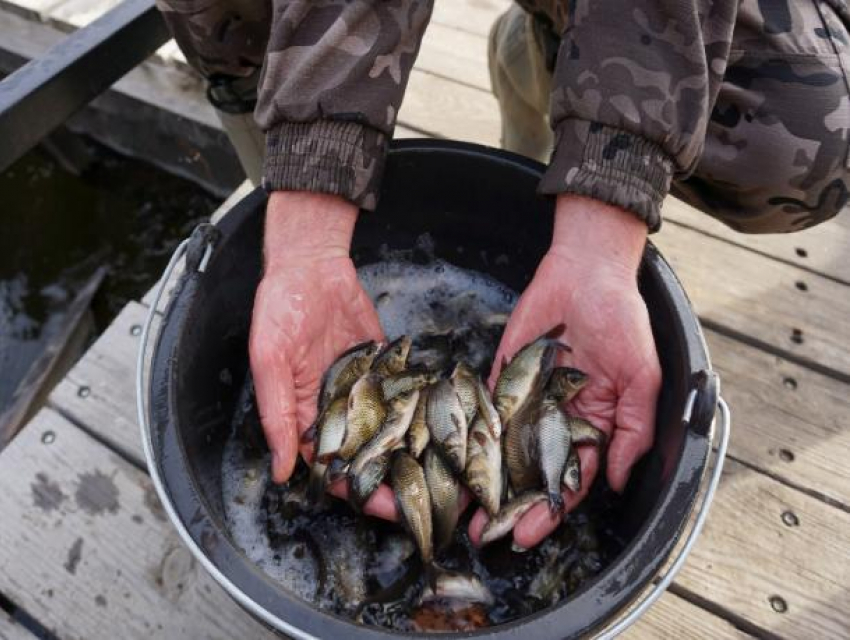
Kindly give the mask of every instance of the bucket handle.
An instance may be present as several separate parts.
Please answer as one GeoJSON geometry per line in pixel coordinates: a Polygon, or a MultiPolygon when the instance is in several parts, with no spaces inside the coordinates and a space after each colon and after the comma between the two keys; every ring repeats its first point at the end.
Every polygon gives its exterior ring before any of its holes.
{"type": "MultiPolygon", "coordinates": [[[[166,490],[158,467],[153,456],[154,445],[148,417],[144,389],[145,358],[151,327],[166,286],[178,264],[197,235],[182,241],[175,250],[158,284],[142,329],[136,369],[136,390],[137,412],[147,469],[163,507],[184,543],[209,574],[241,605],[269,624],[300,640],[319,640],[270,612],[249,598],[221,572],[198,546],[177,513],[166,490]]],[[[598,636],[598,640],[608,640],[614,638],[634,624],[664,593],[684,564],[702,530],[721,477],[730,435],[731,417],[729,408],[723,397],[717,397],[720,421],[714,420],[718,427],[718,443],[714,468],[692,527],[683,546],[663,577],[657,580],[650,591],[618,621],[598,636]]],[[[683,422],[691,424],[700,386],[691,390],[686,401],[683,422]]],[[[195,268],[200,272],[204,272],[212,253],[214,241],[209,239],[195,268]]]]}
{"type": "MultiPolygon", "coordinates": [[[[731,429],[731,413],[728,405],[722,397],[718,397],[717,406],[719,413],[719,420],[714,420],[717,426],[718,442],[714,467],[692,527],[684,543],[666,573],[660,578],[656,580],[653,586],[621,619],[597,636],[597,640],[608,640],[614,638],[634,624],[664,593],[683,566],[698,538],[704,525],[722,475],[731,429]]],[[[686,401],[683,422],[690,424],[699,389],[693,388],[686,401]]]]}

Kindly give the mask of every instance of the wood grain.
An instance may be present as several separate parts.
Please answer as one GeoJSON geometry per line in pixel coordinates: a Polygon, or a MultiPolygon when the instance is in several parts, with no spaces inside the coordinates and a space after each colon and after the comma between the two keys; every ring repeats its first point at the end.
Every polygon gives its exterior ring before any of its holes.
{"type": "Polygon", "coordinates": [[[121,638],[271,638],[275,637],[241,610],[193,559],[163,514],[147,477],[53,411],[45,408],[0,456],[0,504],[4,517],[0,532],[0,589],[60,638],[108,639],[121,638]],[[45,445],[41,438],[50,431],[55,440],[45,445]]]}
{"type": "Polygon", "coordinates": [[[510,0],[435,0],[432,16],[432,23],[440,24],[454,29],[480,35],[486,35],[497,16],[507,10],[511,4],[510,0]]]}
{"type": "Polygon", "coordinates": [[[752,636],[736,628],[726,620],[703,609],[667,591],[636,623],[619,637],[628,640],[681,640],[685,638],[709,638],[713,640],[741,640],[752,636]]]}

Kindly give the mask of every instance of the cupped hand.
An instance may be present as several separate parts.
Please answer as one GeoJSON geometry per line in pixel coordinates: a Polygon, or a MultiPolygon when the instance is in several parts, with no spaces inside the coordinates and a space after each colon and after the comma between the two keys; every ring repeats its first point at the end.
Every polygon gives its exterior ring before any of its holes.
{"type": "MultiPolygon", "coordinates": [[[[505,356],[508,360],[523,346],[561,323],[567,327],[562,338],[573,350],[560,356],[560,362],[586,371],[590,381],[569,407],[570,412],[587,419],[608,434],[607,476],[610,486],[618,492],[624,488],[634,463],[652,446],[656,403],[662,379],[646,306],[637,288],[637,270],[646,240],[646,226],[630,213],[593,200],[574,196],[559,196],[553,242],[511,316],[496,356],[490,382],[492,389],[505,356]]],[[[554,530],[562,518],[552,515],[547,504],[538,504],[526,513],[513,530],[515,544],[526,549],[537,544],[554,530]]],[[[567,512],[586,496],[599,467],[599,453],[593,446],[579,446],[582,469],[582,491],[575,493],[563,490],[567,512]]],[[[470,537],[477,542],[488,517],[481,509],[470,522],[470,537]]]]}
{"type": "MultiPolygon", "coordinates": [[[[298,452],[309,462],[313,453],[313,443],[301,444],[300,436],[315,421],[318,394],[323,374],[340,353],[359,342],[383,339],[383,334],[374,306],[357,279],[356,270],[349,256],[351,238],[358,211],[356,207],[335,196],[308,193],[274,192],[269,199],[264,240],[265,269],[255,297],[249,347],[250,357],[261,421],[272,456],[272,474],[275,482],[284,482],[292,475],[298,452]]],[[[395,501],[389,488],[382,485],[363,508],[368,513],[389,519],[396,519],[395,501]]],[[[331,487],[331,493],[345,498],[347,488],[345,482],[338,482],[331,487]]]]}

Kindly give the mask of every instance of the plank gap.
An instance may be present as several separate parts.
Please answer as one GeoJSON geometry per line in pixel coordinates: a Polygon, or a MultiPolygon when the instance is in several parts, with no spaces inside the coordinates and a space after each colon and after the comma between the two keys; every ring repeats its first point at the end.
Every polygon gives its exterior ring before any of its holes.
{"type": "Polygon", "coordinates": [[[435,132],[424,129],[422,127],[412,124],[408,122],[403,119],[399,119],[396,124],[416,133],[420,134],[425,137],[435,138],[440,139],[445,139],[445,136],[435,132]]]}
{"type": "Polygon", "coordinates": [[[846,384],[850,384],[850,374],[843,372],[798,355],[772,344],[763,341],[754,336],[720,323],[698,314],[701,326],[746,345],[753,347],[771,355],[780,357],[787,361],[846,384]]]}
{"type": "Polygon", "coordinates": [[[835,508],[850,514],[850,506],[847,505],[829,496],[816,490],[794,482],[783,476],[775,473],[756,464],[747,461],[735,455],[727,453],[727,458],[733,460],[746,467],[784,485],[789,488],[795,490],[820,501],[831,507],[835,508]]]}
{"type": "MultiPolygon", "coordinates": [[[[69,422],[89,436],[105,447],[112,453],[126,462],[142,473],[149,474],[144,459],[137,459],[103,436],[103,434],[91,428],[60,405],[49,399],[45,405],[60,415],[69,422]]],[[[135,407],[135,395],[132,402],[135,407]]],[[[141,442],[141,434],[139,433],[139,438],[141,442]]]]}
{"type": "MultiPolygon", "coordinates": [[[[743,250],[804,271],[831,281],[841,285],[850,286],[850,281],[814,268],[753,247],[743,243],[700,228],[696,226],[671,218],[664,218],[664,224],[671,224],[678,227],[687,229],[743,250]]],[[[740,236],[745,238],[749,235],[741,233],[740,236]]],[[[708,217],[708,214],[704,212],[699,212],[708,217]]],[[[777,235],[775,234],[764,234],[767,235],[777,235]]]]}
{"type": "Polygon", "coordinates": [[[429,75],[452,83],[458,85],[466,87],[482,93],[488,96],[492,96],[493,94],[490,88],[485,89],[478,85],[474,84],[462,79],[456,78],[428,69],[420,67],[417,67],[417,71],[423,74],[429,75]]]}
{"type": "Polygon", "coordinates": [[[13,622],[32,634],[40,640],[60,640],[58,636],[45,627],[33,616],[6,596],[4,593],[0,592],[0,612],[6,612],[13,622]]]}
{"type": "Polygon", "coordinates": [[[716,616],[725,620],[739,630],[752,636],[766,640],[783,640],[783,637],[764,628],[729,610],[725,607],[713,601],[709,600],[675,582],[668,587],[669,591],[690,603],[707,611],[716,616]]]}

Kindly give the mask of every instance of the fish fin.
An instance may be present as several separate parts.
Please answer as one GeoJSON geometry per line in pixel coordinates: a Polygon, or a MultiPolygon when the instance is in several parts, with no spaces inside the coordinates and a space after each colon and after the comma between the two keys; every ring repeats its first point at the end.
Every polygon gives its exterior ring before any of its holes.
{"type": "Polygon", "coordinates": [[[432,561],[425,566],[425,578],[428,585],[436,595],[437,590],[437,579],[440,573],[446,571],[434,561],[432,561]]]}
{"type": "Polygon", "coordinates": [[[339,458],[332,458],[328,463],[328,468],[326,474],[326,483],[331,483],[347,475],[349,463],[339,458]]]}
{"type": "Polygon", "coordinates": [[[479,431],[473,431],[472,436],[479,445],[483,447],[487,445],[487,439],[485,435],[479,431]]]}
{"type": "Polygon", "coordinates": [[[599,429],[587,420],[581,418],[571,417],[570,422],[571,441],[575,444],[591,444],[599,446],[604,446],[607,440],[607,436],[605,432],[599,429]]]}
{"type": "Polygon", "coordinates": [[[323,504],[325,499],[325,479],[327,475],[327,465],[317,461],[311,466],[308,487],[308,496],[312,502],[318,505],[323,504]]]}
{"type": "Polygon", "coordinates": [[[507,357],[503,355],[501,360],[500,373],[505,370],[509,363],[507,357]]]}
{"type": "Polygon", "coordinates": [[[545,338],[555,341],[563,335],[566,329],[565,323],[560,323],[548,331],[544,334],[545,338]]]}
{"type": "Polygon", "coordinates": [[[336,452],[327,453],[317,456],[316,460],[322,464],[327,465],[331,464],[336,458],[336,452]]]}
{"type": "Polygon", "coordinates": [[[300,439],[300,444],[309,444],[315,442],[318,430],[318,418],[310,427],[301,434],[300,439]]]}
{"type": "Polygon", "coordinates": [[[558,516],[563,513],[565,505],[562,494],[556,491],[548,492],[549,509],[553,516],[558,516]]]}

